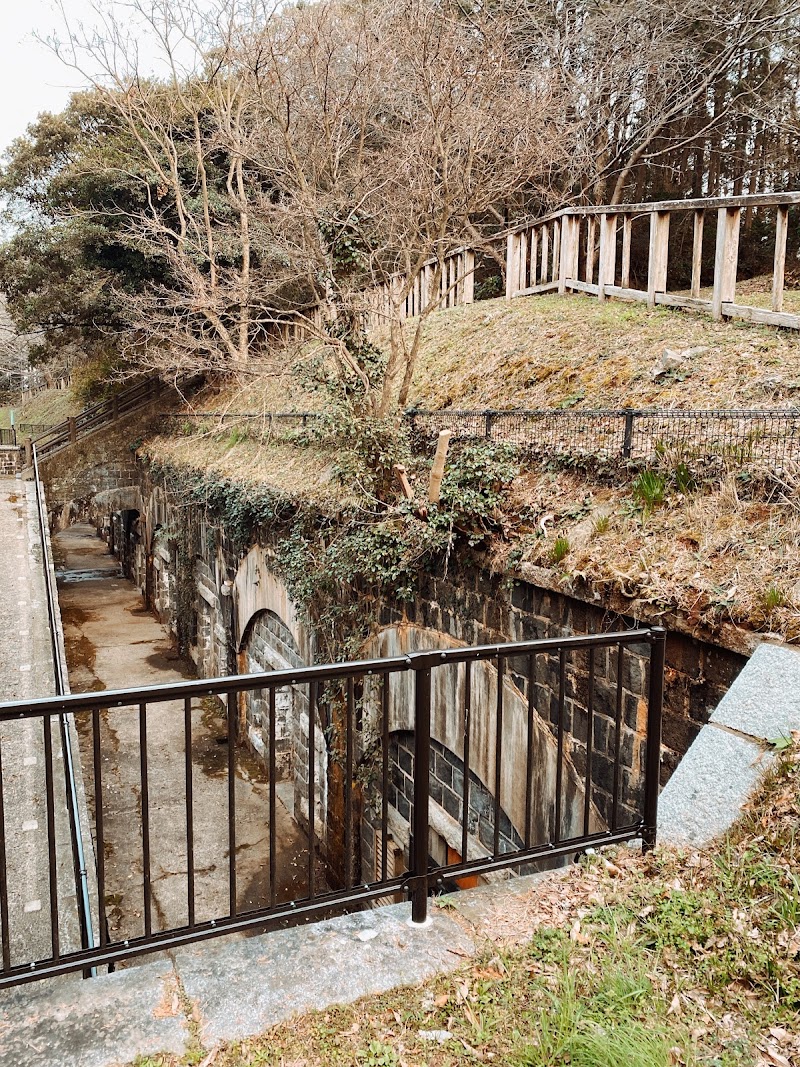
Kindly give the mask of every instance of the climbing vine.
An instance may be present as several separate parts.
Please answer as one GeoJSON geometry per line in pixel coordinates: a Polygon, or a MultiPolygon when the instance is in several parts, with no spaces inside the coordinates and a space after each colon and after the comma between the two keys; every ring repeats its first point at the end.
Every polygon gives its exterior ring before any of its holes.
{"type": "MultiPolygon", "coordinates": [[[[232,548],[240,555],[259,539],[271,545],[275,570],[282,577],[293,600],[304,609],[317,638],[319,655],[326,659],[357,653],[376,622],[374,614],[381,600],[412,601],[417,594],[420,576],[447,561],[460,544],[475,551],[492,535],[504,534],[503,498],[519,468],[516,453],[511,446],[491,443],[463,444],[453,449],[437,503],[425,503],[423,491],[415,500],[397,499],[384,472],[400,449],[405,459],[410,455],[405,445],[391,444],[388,429],[363,430],[367,445],[355,438],[351,443],[351,453],[340,456],[336,474],[354,492],[346,511],[330,513],[265,485],[247,483],[150,459],[152,477],[164,482],[174,500],[187,507],[187,532],[196,512],[220,528],[232,548]],[[365,488],[366,454],[374,464],[373,481],[365,488]],[[372,492],[381,478],[386,500],[372,492]]],[[[429,461],[419,459],[409,472],[419,486],[427,486],[429,461]]],[[[183,538],[178,548],[187,558],[178,560],[191,572],[192,548],[183,538]]]]}

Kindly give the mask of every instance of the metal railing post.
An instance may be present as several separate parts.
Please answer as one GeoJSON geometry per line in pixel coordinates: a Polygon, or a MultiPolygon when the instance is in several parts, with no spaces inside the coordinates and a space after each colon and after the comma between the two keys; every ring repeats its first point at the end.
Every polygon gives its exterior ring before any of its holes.
{"type": "Polygon", "coordinates": [[[625,421],[624,425],[623,458],[628,459],[631,457],[632,449],[632,441],[634,418],[635,413],[633,409],[626,408],[624,411],[624,417],[625,421]]]}
{"type": "Polygon", "coordinates": [[[651,649],[649,671],[649,683],[645,778],[644,825],[642,834],[643,852],[647,852],[653,849],[656,843],[658,802],[660,785],[661,741],[664,687],[665,653],[667,630],[661,627],[654,627],[650,633],[651,649]]]}
{"type": "Polygon", "coordinates": [[[412,910],[411,921],[415,924],[423,924],[427,921],[428,910],[427,883],[429,838],[429,788],[431,735],[431,666],[415,668],[415,741],[413,833],[413,873],[415,881],[412,893],[412,910]]]}

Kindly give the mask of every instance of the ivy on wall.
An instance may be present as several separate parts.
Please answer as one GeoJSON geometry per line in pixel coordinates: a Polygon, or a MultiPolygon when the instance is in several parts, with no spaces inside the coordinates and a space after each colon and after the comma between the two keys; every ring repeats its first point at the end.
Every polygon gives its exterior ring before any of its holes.
{"type": "MultiPolygon", "coordinates": [[[[381,596],[408,602],[416,597],[420,575],[448,562],[458,549],[480,550],[490,536],[503,533],[505,496],[520,467],[513,447],[489,442],[454,446],[436,505],[402,499],[382,499],[373,491],[380,486],[384,497],[389,497],[387,471],[399,451],[391,445],[388,427],[377,427],[366,434],[367,443],[356,441],[340,460],[337,474],[342,482],[360,490],[349,508],[335,515],[266,485],[244,482],[150,458],[151,477],[164,483],[172,499],[186,508],[180,539],[180,564],[191,573],[192,543],[200,540],[199,523],[214,527],[240,557],[256,542],[267,543],[272,549],[275,567],[296,604],[304,609],[317,640],[319,655],[326,659],[356,653],[376,622],[367,607],[381,596]]],[[[427,486],[428,463],[420,460],[412,473],[420,486],[427,486]]]]}

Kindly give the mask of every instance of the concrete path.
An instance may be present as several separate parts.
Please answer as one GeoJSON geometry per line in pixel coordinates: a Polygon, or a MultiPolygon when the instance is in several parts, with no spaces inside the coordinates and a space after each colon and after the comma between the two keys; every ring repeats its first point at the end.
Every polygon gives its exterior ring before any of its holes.
{"type": "MultiPolygon", "coordinates": [[[[187,678],[187,667],[175,651],[169,635],[144,606],[138,589],[120,574],[118,564],[91,526],[75,525],[54,537],[54,546],[72,692],[82,692],[167,683],[187,678]]],[[[107,911],[112,939],[132,937],[144,932],[141,747],[138,707],[131,707],[101,712],[102,771],[107,911]]],[[[183,701],[169,701],[149,706],[146,716],[151,859],[153,931],[184,925],[188,918],[184,714],[183,701]]],[[[192,727],[195,900],[197,921],[223,917],[229,911],[226,720],[223,706],[214,697],[192,701],[192,727]]],[[[245,751],[236,750],[236,784],[237,904],[244,911],[269,902],[268,785],[262,766],[245,751]]],[[[306,844],[285,804],[278,800],[278,845],[277,900],[305,895],[306,844]]],[[[94,812],[91,715],[76,715],[89,807],[94,812]]]]}
{"type": "MultiPolygon", "coordinates": [[[[48,957],[52,950],[50,909],[51,897],[47,844],[49,831],[45,800],[45,728],[41,720],[30,719],[0,724],[0,754],[2,758],[2,784],[5,809],[5,842],[9,891],[9,927],[12,965],[48,957]]],[[[0,480],[0,586],[5,592],[0,599],[0,701],[17,701],[53,695],[56,689],[47,608],[43,559],[33,484],[6,477],[0,480]]],[[[54,834],[58,856],[54,901],[58,915],[61,950],[80,948],[80,941],[63,760],[58,721],[50,725],[54,779],[54,834]]]]}

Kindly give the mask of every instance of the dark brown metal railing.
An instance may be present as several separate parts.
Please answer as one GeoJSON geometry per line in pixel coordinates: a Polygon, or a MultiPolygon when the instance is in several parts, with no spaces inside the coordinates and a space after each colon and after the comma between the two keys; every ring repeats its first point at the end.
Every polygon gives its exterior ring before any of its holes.
{"type": "MultiPolygon", "coordinates": [[[[411,895],[413,921],[425,921],[430,890],[441,882],[568,857],[587,848],[641,837],[646,849],[655,842],[660,750],[665,631],[655,628],[427,652],[369,660],[0,705],[0,722],[37,718],[46,726],[52,716],[74,715],[83,741],[84,770],[91,783],[95,829],[100,944],[71,948],[59,943],[55,927],[52,955],[41,959],[18,958],[11,950],[14,916],[9,914],[5,824],[12,814],[0,788],[0,920],[4,926],[0,987],[84,969],[237,931],[265,928],[363,906],[401,890],[411,895]],[[227,904],[210,915],[198,896],[198,881],[208,875],[197,866],[193,700],[213,697],[224,702],[226,725],[227,828],[227,904]],[[130,872],[140,871],[141,918],[128,918],[122,932],[112,938],[108,924],[107,833],[108,794],[103,719],[116,709],[134,718],[138,743],[125,755],[139,780],[140,812],[126,815],[137,822],[141,851],[128,859],[130,872]],[[269,719],[266,758],[269,790],[264,821],[268,821],[269,887],[255,904],[242,900],[237,862],[237,794],[238,694],[265,693],[269,719]],[[306,718],[307,741],[301,792],[307,804],[305,890],[287,901],[278,899],[276,874],[280,864],[276,838],[276,693],[290,690],[306,718]],[[463,857],[455,863],[432,863],[428,852],[432,716],[443,712],[437,703],[449,683],[458,706],[447,708],[463,759],[463,783],[458,800],[463,857]],[[390,798],[389,763],[391,716],[408,708],[404,676],[413,676],[414,752],[409,872],[390,875],[387,860],[390,798]],[[153,813],[159,781],[173,799],[176,788],[182,793],[184,853],[180,860],[186,900],[181,920],[169,924],[153,905],[153,813]],[[474,773],[479,725],[473,703],[478,666],[489,672],[496,698],[484,714],[494,717],[494,761],[482,785],[494,798],[488,808],[494,821],[493,847],[468,855],[470,789],[479,788],[474,773]],[[635,786],[621,765],[623,742],[636,726],[630,724],[630,702],[639,703],[624,689],[628,657],[638,657],[650,676],[644,777],[635,786]],[[154,779],[151,764],[163,755],[148,744],[148,726],[154,715],[177,717],[183,731],[182,784],[173,773],[154,779]],[[501,804],[511,785],[503,752],[525,753],[524,802],[514,844],[500,839],[501,804]],[[344,825],[337,837],[326,824],[320,838],[316,815],[321,798],[318,735],[326,739],[327,770],[337,768],[344,825]],[[362,788],[380,816],[375,871],[363,871],[356,790],[362,788]],[[550,732],[544,748],[557,763],[553,796],[534,796],[535,761],[543,756],[534,743],[540,728],[550,732]],[[338,886],[321,885],[316,864],[321,845],[327,849],[328,872],[339,869],[338,886]],[[554,674],[554,686],[543,706],[536,682],[543,670],[554,674]],[[515,703],[521,688],[527,692],[527,738],[520,748],[521,704],[515,703]],[[537,831],[530,816],[534,799],[547,812],[537,831]],[[602,754],[595,744],[595,730],[606,739],[602,754]],[[357,785],[367,759],[371,773],[357,785]],[[456,672],[455,678],[439,679],[440,672],[456,672]],[[335,842],[344,854],[331,856],[335,842]]],[[[55,892],[51,819],[48,824],[51,894],[55,892]]]]}

